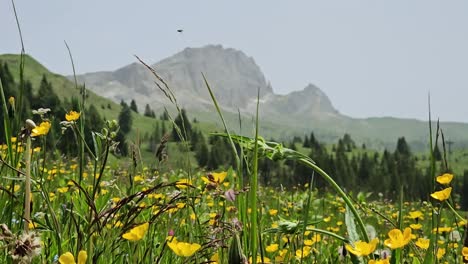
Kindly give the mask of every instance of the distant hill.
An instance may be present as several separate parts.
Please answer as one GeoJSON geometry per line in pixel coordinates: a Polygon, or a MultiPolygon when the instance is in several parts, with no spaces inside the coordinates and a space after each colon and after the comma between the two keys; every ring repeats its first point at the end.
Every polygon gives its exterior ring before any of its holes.
{"type": "MultiPolygon", "coordinates": [[[[24,76],[25,80],[29,80],[32,84],[33,89],[38,89],[43,75],[45,75],[47,79],[52,85],[54,92],[58,95],[61,100],[67,99],[69,100],[73,97],[80,98],[80,91],[75,86],[74,82],[67,79],[67,77],[57,74],[51,72],[32,57],[28,55],[25,55],[24,60],[25,64],[24,71],[24,76]]],[[[108,120],[117,119],[121,108],[119,104],[111,100],[101,96],[90,90],[87,91],[86,107],[92,104],[99,110],[101,117],[102,117],[108,120]]],[[[15,80],[18,81],[19,77],[19,68],[20,56],[15,54],[2,54],[0,57],[0,63],[6,62],[15,80]]],[[[134,126],[138,128],[139,132],[148,132],[152,131],[154,123],[154,119],[133,113],[134,126]]],[[[132,133],[133,136],[137,133],[136,129],[132,133]]]]}
{"type": "MultiPolygon", "coordinates": [[[[276,94],[253,59],[242,52],[231,48],[224,48],[219,45],[210,45],[199,48],[187,48],[176,54],[151,65],[173,90],[180,104],[200,120],[208,120],[213,121],[217,119],[212,103],[202,78],[202,72],[206,76],[220,104],[226,112],[232,126],[236,128],[238,110],[247,121],[249,132],[251,128],[250,122],[255,111],[257,89],[260,89],[260,112],[263,128],[262,134],[279,138],[285,138],[295,135],[304,135],[313,130],[322,140],[331,141],[348,133],[359,142],[363,142],[376,147],[393,146],[399,136],[405,136],[412,145],[422,149],[427,144],[428,126],[427,122],[411,119],[403,119],[390,117],[357,119],[339,113],[333,106],[326,94],[319,88],[310,83],[302,90],[283,95],[276,94]]],[[[154,83],[154,78],[144,66],[138,63],[134,63],[113,71],[89,73],[78,76],[78,80],[97,93],[115,101],[135,99],[141,108],[146,104],[157,110],[171,105],[154,83]]],[[[441,123],[447,139],[457,142],[454,146],[468,145],[468,124],[453,123],[441,123]]]]}
{"type": "MultiPolygon", "coordinates": [[[[280,140],[287,139],[295,135],[302,136],[313,131],[321,141],[333,142],[345,133],[349,133],[358,143],[365,143],[370,147],[379,148],[386,147],[393,148],[398,137],[404,136],[415,150],[421,150],[427,145],[428,131],[428,122],[412,119],[403,119],[390,117],[358,119],[347,116],[338,112],[324,92],[312,84],[307,85],[304,89],[284,95],[275,94],[271,86],[252,58],[246,56],[243,52],[218,46],[211,45],[200,48],[188,48],[170,57],[152,65],[166,81],[174,92],[181,106],[187,109],[191,119],[195,118],[205,124],[206,131],[221,130],[220,122],[203,81],[201,73],[205,74],[221,105],[230,128],[239,132],[238,110],[242,118],[242,133],[251,135],[253,130],[253,120],[256,102],[257,89],[260,89],[260,103],[261,135],[269,138],[273,137],[280,140]]],[[[136,100],[141,112],[147,103],[159,114],[163,112],[163,107],[173,107],[169,101],[154,83],[154,77],[141,63],[134,63],[114,71],[89,73],[77,76],[80,83],[85,83],[89,91],[88,104],[94,104],[105,118],[110,119],[116,118],[120,109],[118,104],[122,99],[128,102],[132,99],[136,100]]],[[[25,76],[37,87],[44,73],[51,82],[56,92],[62,98],[80,95],[70,78],[52,73],[30,56],[26,56],[25,76]]],[[[447,140],[454,141],[453,147],[468,147],[468,124],[441,122],[447,140]]],[[[151,130],[152,123],[150,119],[137,114],[135,124],[141,132],[151,130]]],[[[0,55],[0,61],[7,61],[12,69],[18,67],[19,55],[0,55]]],[[[18,70],[12,70],[13,74],[18,75],[18,70]]]]}

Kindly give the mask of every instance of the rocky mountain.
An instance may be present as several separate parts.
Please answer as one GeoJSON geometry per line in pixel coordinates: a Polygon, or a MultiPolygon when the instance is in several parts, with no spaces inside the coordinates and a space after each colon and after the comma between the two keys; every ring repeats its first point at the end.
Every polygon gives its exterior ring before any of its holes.
{"type": "MultiPolygon", "coordinates": [[[[226,49],[221,46],[210,45],[200,48],[188,48],[155,64],[151,65],[157,72],[169,85],[181,106],[190,109],[206,110],[212,103],[202,76],[202,72],[209,81],[220,104],[227,109],[246,108],[255,99],[259,88],[261,97],[273,94],[272,87],[267,83],[263,74],[252,58],[246,56],[243,52],[232,49],[226,49]]],[[[87,86],[99,94],[117,101],[135,99],[139,106],[144,107],[147,103],[154,109],[159,109],[169,104],[169,101],[155,84],[155,78],[146,67],[139,63],[134,63],[112,72],[104,72],[90,73],[78,76],[79,81],[85,82],[87,86]]]]}
{"type": "MultiPolygon", "coordinates": [[[[422,121],[407,119],[383,118],[354,119],[339,113],[324,92],[311,83],[302,90],[283,95],[276,94],[253,58],[249,57],[241,51],[216,45],[209,45],[198,48],[188,48],[151,66],[163,78],[175,95],[180,106],[185,108],[200,120],[215,121],[217,117],[210,97],[202,76],[205,75],[219,103],[224,110],[227,118],[237,127],[238,112],[250,123],[255,112],[258,88],[260,91],[260,117],[265,130],[271,135],[279,138],[308,133],[312,130],[324,139],[334,140],[348,132],[358,141],[378,145],[393,144],[399,136],[406,136],[407,140],[423,145],[427,143],[427,123],[422,121]]],[[[118,102],[123,100],[128,102],[134,98],[141,110],[147,103],[156,111],[161,111],[163,107],[171,108],[172,104],[155,83],[156,79],[146,67],[139,63],[134,63],[113,71],[90,73],[77,76],[79,81],[86,83],[86,87],[100,95],[118,102]]],[[[446,123],[445,134],[453,140],[468,142],[468,125],[457,123],[446,123]]]]}
{"type": "MultiPolygon", "coordinates": [[[[261,108],[265,113],[272,114],[304,115],[311,114],[317,116],[322,114],[331,115],[338,115],[327,96],[317,86],[309,85],[301,91],[296,91],[286,95],[276,95],[258,66],[252,58],[247,56],[241,51],[216,45],[209,45],[201,48],[188,48],[151,66],[168,84],[173,91],[180,105],[188,109],[204,110],[211,109],[212,102],[202,76],[204,74],[213,90],[218,101],[223,108],[235,112],[239,109],[244,112],[254,113],[258,89],[260,89],[261,108]]],[[[135,99],[138,105],[143,108],[148,103],[154,110],[170,104],[169,101],[155,84],[155,78],[147,68],[139,63],[133,63],[112,72],[100,72],[83,74],[78,76],[78,81],[86,83],[87,87],[103,96],[117,101],[135,99]]]]}

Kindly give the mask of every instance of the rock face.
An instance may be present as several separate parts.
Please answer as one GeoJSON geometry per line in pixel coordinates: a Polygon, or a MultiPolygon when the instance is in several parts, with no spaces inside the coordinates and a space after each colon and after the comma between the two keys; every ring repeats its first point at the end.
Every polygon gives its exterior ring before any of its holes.
{"type": "MultiPolygon", "coordinates": [[[[205,75],[220,105],[227,111],[237,112],[238,109],[247,113],[255,113],[257,92],[260,88],[261,111],[269,116],[273,114],[277,117],[288,116],[324,118],[330,116],[339,115],[326,95],[314,85],[310,84],[301,91],[296,91],[286,95],[277,95],[273,91],[259,67],[252,58],[237,50],[216,45],[210,45],[199,48],[188,48],[151,66],[168,84],[182,107],[200,111],[212,109],[212,102],[203,79],[202,73],[205,75]]],[[[135,99],[141,110],[146,103],[156,110],[171,104],[154,82],[155,78],[146,67],[139,63],[134,63],[112,72],[103,72],[89,73],[78,76],[79,81],[85,82],[88,88],[103,96],[118,101],[135,99]]]]}

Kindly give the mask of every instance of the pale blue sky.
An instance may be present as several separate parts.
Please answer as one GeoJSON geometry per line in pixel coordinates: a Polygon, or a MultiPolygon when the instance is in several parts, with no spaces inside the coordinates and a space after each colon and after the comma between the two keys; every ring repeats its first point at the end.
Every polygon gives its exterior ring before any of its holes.
{"type": "MultiPolygon", "coordinates": [[[[16,0],[16,4],[24,37],[26,50],[52,71],[63,74],[71,74],[71,68],[63,41],[67,41],[72,50],[78,73],[116,69],[135,61],[133,53],[152,64],[187,47],[197,47],[209,44],[217,44],[238,49],[253,57],[271,83],[275,92],[283,93],[304,88],[310,82],[322,89],[341,113],[355,117],[390,116],[427,119],[427,93],[431,92],[433,116],[445,121],[468,121],[468,0],[441,1],[424,0],[300,1],[247,0],[243,1],[213,1],[97,0],[42,0],[38,1],[16,0]],[[181,35],[175,31],[180,28],[185,29],[181,35]]],[[[21,50],[10,0],[0,0],[0,53],[16,53],[21,50]]]]}

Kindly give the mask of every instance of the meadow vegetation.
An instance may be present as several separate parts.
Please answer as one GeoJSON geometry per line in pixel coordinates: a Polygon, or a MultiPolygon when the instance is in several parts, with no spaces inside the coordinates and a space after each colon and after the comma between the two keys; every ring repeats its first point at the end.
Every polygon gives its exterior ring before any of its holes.
{"type": "Polygon", "coordinates": [[[320,143],[313,134],[284,143],[262,138],[259,129],[258,105],[253,135],[236,135],[226,124],[220,107],[206,78],[205,83],[223,126],[222,132],[212,131],[208,134],[196,120],[190,121],[185,110],[180,107],[169,85],[150,67],[141,61],[154,76],[155,83],[177,110],[175,118],[166,110],[157,121],[157,114],[147,106],[144,118],[139,113],[135,103],[88,105],[89,92],[76,82],[70,97],[57,95],[46,75],[33,77],[39,81],[35,86],[24,73],[26,58],[22,53],[17,69],[12,70],[7,62],[0,63],[0,143],[0,263],[279,263],[468,263],[467,208],[468,173],[455,173],[449,165],[441,130],[429,124],[428,152],[425,157],[413,154],[403,137],[397,140],[395,151],[377,152],[355,144],[350,135],[345,135],[333,146],[320,143]],[[132,122],[142,119],[143,132],[132,122]]]}

